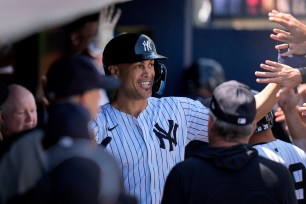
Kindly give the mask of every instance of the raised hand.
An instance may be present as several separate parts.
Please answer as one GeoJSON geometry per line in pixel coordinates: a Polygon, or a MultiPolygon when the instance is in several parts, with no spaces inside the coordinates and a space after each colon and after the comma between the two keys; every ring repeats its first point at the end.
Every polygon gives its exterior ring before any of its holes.
{"type": "Polygon", "coordinates": [[[288,49],[287,50],[287,51],[282,53],[281,55],[284,57],[292,56],[293,54],[298,55],[305,55],[306,53],[306,41],[304,41],[297,43],[295,42],[293,37],[290,33],[280,29],[273,29],[273,32],[276,34],[271,34],[270,37],[275,40],[282,43],[275,46],[275,49],[280,50],[288,49]]]}
{"type": "Polygon", "coordinates": [[[285,122],[285,115],[282,109],[279,107],[274,113],[276,123],[277,122],[285,122]]]}
{"type": "Polygon", "coordinates": [[[290,14],[283,13],[276,10],[271,10],[273,11],[268,14],[269,16],[269,21],[277,23],[281,25],[285,28],[285,30],[281,29],[276,29],[278,28],[273,29],[274,34],[269,35],[272,39],[282,43],[282,44],[277,45],[274,47],[278,50],[283,49],[288,49],[286,52],[282,53],[283,58],[284,57],[291,56],[294,54],[299,55],[305,55],[306,53],[306,25],[294,17],[290,14]]]}
{"type": "Polygon", "coordinates": [[[265,70],[266,70],[270,72],[266,72],[256,71],[255,74],[257,77],[263,77],[261,78],[257,78],[255,82],[262,83],[276,83],[280,85],[281,87],[285,87],[292,88],[301,83],[302,81],[301,75],[298,69],[293,68],[287,65],[268,60],[266,60],[265,63],[260,64],[260,67],[265,70]]]}
{"type": "Polygon", "coordinates": [[[114,36],[115,27],[121,15],[121,9],[115,9],[115,5],[111,5],[111,6],[104,8],[100,11],[100,15],[98,28],[97,43],[100,49],[103,50],[106,45],[114,36]]]}
{"type": "Polygon", "coordinates": [[[298,20],[290,14],[283,13],[276,10],[271,10],[273,11],[268,14],[270,22],[274,22],[279,24],[283,26],[290,34],[290,36],[288,36],[288,40],[291,42],[302,43],[300,42],[306,41],[306,25],[300,21],[298,20]]]}
{"type": "Polygon", "coordinates": [[[278,104],[281,109],[285,112],[288,110],[296,109],[297,106],[300,100],[300,99],[299,95],[294,93],[293,89],[283,88],[277,93],[278,100],[278,104]]]}

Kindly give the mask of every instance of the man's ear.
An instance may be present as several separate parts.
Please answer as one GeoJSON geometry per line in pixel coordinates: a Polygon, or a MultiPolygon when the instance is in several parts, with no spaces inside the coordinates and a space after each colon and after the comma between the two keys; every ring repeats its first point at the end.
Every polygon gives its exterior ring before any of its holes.
{"type": "Polygon", "coordinates": [[[109,71],[111,75],[112,76],[117,79],[119,78],[119,72],[120,74],[118,66],[114,65],[110,65],[108,68],[109,71]]]}
{"type": "Polygon", "coordinates": [[[80,39],[78,33],[74,32],[70,34],[70,39],[73,46],[78,46],[80,42],[80,39]]]}

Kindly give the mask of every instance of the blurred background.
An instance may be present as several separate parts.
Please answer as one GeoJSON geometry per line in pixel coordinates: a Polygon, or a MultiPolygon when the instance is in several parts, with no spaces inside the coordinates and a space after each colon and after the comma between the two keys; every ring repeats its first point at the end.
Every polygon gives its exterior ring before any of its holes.
{"type": "Polygon", "coordinates": [[[306,16],[306,0],[134,0],[130,1],[94,0],[83,1],[79,0],[47,0],[43,1],[33,0],[24,0],[22,6],[18,0],[1,0],[0,24],[2,32],[0,32],[0,84],[15,82],[29,88],[36,96],[41,75],[45,71],[47,62],[51,59],[49,52],[62,44],[56,36],[57,28],[83,15],[101,11],[102,7],[115,3],[117,8],[121,8],[122,14],[116,27],[115,34],[123,32],[139,32],[147,34],[152,38],[156,45],[158,53],[169,58],[164,63],[168,69],[167,85],[163,96],[182,95],[181,79],[184,70],[194,62],[202,58],[213,59],[223,67],[226,80],[234,79],[247,84],[257,90],[261,90],[264,85],[256,84],[254,72],[260,69],[258,65],[268,59],[277,61],[277,52],[274,48],[275,42],[269,36],[277,25],[269,22],[267,15],[273,8],[283,12],[290,13],[303,21],[306,16]]]}

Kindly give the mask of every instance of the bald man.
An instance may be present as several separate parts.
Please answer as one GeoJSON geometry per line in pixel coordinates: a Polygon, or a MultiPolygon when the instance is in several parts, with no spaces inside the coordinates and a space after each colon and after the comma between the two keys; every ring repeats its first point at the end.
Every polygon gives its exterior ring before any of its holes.
{"type": "Polygon", "coordinates": [[[6,88],[8,92],[7,97],[4,98],[2,105],[0,102],[0,128],[1,136],[0,140],[5,140],[10,137],[19,133],[36,127],[37,123],[37,116],[36,103],[33,94],[29,90],[22,86],[16,84],[12,84],[6,88]]]}

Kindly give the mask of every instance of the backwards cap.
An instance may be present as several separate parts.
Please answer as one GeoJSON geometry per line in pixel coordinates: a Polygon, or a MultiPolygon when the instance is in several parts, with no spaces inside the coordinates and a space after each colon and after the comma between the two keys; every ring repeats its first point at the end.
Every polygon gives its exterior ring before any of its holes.
{"type": "Polygon", "coordinates": [[[250,88],[246,85],[238,82],[234,80],[232,80],[223,83],[216,87],[213,93],[212,99],[211,103],[210,108],[212,112],[218,119],[223,121],[229,123],[237,125],[245,125],[249,124],[253,122],[256,114],[256,104],[255,99],[252,93],[250,88]]]}

